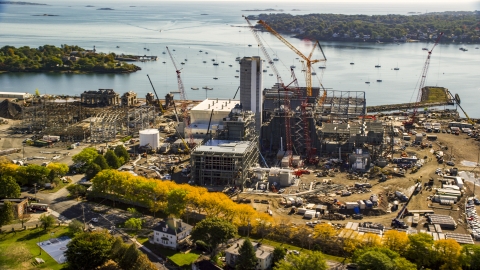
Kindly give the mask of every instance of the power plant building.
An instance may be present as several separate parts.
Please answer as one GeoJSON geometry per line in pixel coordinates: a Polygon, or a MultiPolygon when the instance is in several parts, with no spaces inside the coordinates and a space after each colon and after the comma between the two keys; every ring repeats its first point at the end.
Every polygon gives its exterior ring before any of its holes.
{"type": "Polygon", "coordinates": [[[238,141],[210,140],[204,145],[195,148],[191,154],[191,161],[192,167],[191,174],[191,178],[197,185],[204,186],[237,186],[242,188],[250,184],[250,168],[254,166],[258,161],[259,157],[259,153],[256,140],[248,141],[238,141]]]}

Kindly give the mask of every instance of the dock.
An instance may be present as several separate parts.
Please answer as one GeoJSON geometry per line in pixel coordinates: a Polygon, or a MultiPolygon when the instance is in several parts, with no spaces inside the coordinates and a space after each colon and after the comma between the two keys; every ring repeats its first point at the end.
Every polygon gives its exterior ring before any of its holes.
{"type": "Polygon", "coordinates": [[[114,59],[121,61],[125,61],[130,62],[139,61],[143,62],[148,61],[156,61],[158,57],[156,56],[152,56],[142,55],[144,56],[138,55],[119,55],[114,59]]]}
{"type": "Polygon", "coordinates": [[[416,106],[418,106],[418,108],[435,107],[441,106],[454,105],[454,103],[452,102],[429,102],[427,103],[419,103],[421,104],[413,103],[389,104],[387,105],[367,106],[367,111],[368,113],[381,112],[393,111],[404,110],[412,109],[416,106]]]}

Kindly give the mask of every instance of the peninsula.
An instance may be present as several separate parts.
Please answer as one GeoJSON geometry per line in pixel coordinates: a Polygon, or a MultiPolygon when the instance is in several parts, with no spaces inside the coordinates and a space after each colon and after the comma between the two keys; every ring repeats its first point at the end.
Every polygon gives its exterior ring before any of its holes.
{"type": "MultiPolygon", "coordinates": [[[[396,43],[413,41],[428,42],[434,42],[440,32],[445,32],[440,42],[445,43],[480,43],[480,38],[478,34],[478,18],[480,11],[462,11],[456,12],[448,11],[414,15],[399,15],[395,14],[383,15],[354,15],[332,14],[317,14],[295,15],[280,13],[261,14],[257,16],[248,16],[252,20],[259,19],[264,21],[276,31],[302,39],[308,39],[324,41],[369,42],[392,42],[396,43]]],[[[256,25],[260,29],[264,29],[260,25],[256,25]]]]}
{"type": "Polygon", "coordinates": [[[94,46],[93,50],[87,50],[78,46],[62,45],[60,48],[52,45],[46,45],[36,48],[31,48],[27,46],[16,48],[12,46],[5,46],[0,49],[0,72],[51,72],[74,73],[129,73],[141,70],[138,66],[119,61],[114,53],[109,54],[97,52],[94,46]]]}
{"type": "Polygon", "coordinates": [[[4,4],[19,5],[46,5],[48,4],[38,3],[27,2],[15,1],[0,1],[0,4],[4,4]]]}

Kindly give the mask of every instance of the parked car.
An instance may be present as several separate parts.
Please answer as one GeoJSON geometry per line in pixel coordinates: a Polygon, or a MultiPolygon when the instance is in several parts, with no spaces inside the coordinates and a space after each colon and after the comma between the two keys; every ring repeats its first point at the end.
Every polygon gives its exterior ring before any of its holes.
{"type": "Polygon", "coordinates": [[[455,163],[452,161],[447,161],[446,164],[450,166],[455,166],[455,163]]]}
{"type": "Polygon", "coordinates": [[[475,205],[480,205],[480,200],[476,198],[473,199],[475,205]]]}

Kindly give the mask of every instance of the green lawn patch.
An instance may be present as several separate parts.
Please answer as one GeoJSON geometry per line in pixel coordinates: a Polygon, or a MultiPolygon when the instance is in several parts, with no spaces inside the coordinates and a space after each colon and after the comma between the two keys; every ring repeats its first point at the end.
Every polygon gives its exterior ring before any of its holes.
{"type": "MultiPolygon", "coordinates": [[[[275,247],[280,247],[285,248],[289,250],[296,250],[308,254],[312,252],[312,250],[302,248],[292,245],[278,242],[266,239],[255,239],[251,238],[252,241],[256,242],[260,242],[263,244],[269,245],[275,247]]],[[[350,261],[349,259],[345,260],[343,259],[345,258],[341,257],[330,255],[323,253],[323,254],[327,260],[336,261],[336,262],[345,263],[349,263],[350,261]]]]}
{"type": "Polygon", "coordinates": [[[71,183],[63,183],[62,181],[57,185],[56,186],[56,187],[52,189],[44,189],[40,192],[45,193],[54,193],[63,188],[64,187],[68,186],[71,183]]]}
{"type": "Polygon", "coordinates": [[[448,101],[448,97],[446,93],[445,88],[441,87],[426,87],[426,91],[425,92],[427,96],[424,98],[422,98],[422,99],[424,103],[441,102],[446,102],[448,101]]]}
{"type": "Polygon", "coordinates": [[[36,243],[40,241],[45,241],[51,238],[54,238],[65,235],[71,236],[70,235],[67,227],[60,227],[56,227],[48,231],[44,231],[43,229],[39,228],[22,231],[17,231],[16,233],[10,232],[0,233],[0,253],[3,253],[11,248],[15,247],[16,245],[23,244],[27,248],[31,255],[30,260],[23,265],[9,261],[6,261],[7,265],[0,265],[0,269],[54,269],[60,269],[64,266],[59,264],[44,251],[42,250],[40,255],[40,248],[36,243]],[[46,262],[34,267],[33,264],[35,258],[40,258],[46,262]]]}
{"type": "Polygon", "coordinates": [[[187,253],[185,254],[181,253],[177,253],[172,256],[169,256],[168,259],[175,263],[178,267],[188,266],[190,265],[197,260],[200,255],[192,251],[192,252],[187,253]]]}

